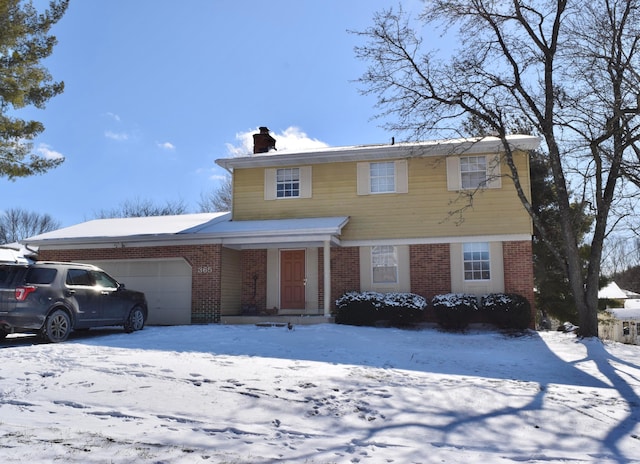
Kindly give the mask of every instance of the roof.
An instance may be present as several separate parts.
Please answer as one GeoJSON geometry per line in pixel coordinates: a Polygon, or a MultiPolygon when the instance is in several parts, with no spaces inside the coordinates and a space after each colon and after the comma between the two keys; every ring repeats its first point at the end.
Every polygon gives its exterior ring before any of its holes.
{"type": "MultiPolygon", "coordinates": [[[[292,152],[280,152],[276,151],[239,157],[216,159],[216,164],[228,170],[239,168],[281,166],[296,164],[313,164],[384,159],[400,159],[408,157],[422,157],[505,152],[501,139],[497,137],[484,137],[482,138],[450,139],[422,142],[338,147],[334,147],[292,152]]],[[[512,148],[526,151],[538,148],[540,141],[538,137],[526,135],[513,135],[505,137],[512,148]]]]}
{"type": "Polygon", "coordinates": [[[608,285],[601,289],[598,293],[598,299],[624,299],[628,298],[628,294],[624,291],[614,282],[610,282],[608,285]]]}
{"type": "Polygon", "coordinates": [[[348,223],[349,218],[345,216],[313,218],[246,221],[232,221],[230,213],[204,213],[188,215],[113,219],[94,220],[70,227],[28,238],[23,241],[33,246],[57,248],[72,248],[80,245],[89,246],[111,246],[134,242],[139,245],[164,245],[176,243],[218,243],[231,248],[256,248],[271,245],[295,243],[299,246],[318,246],[324,243],[337,244],[343,227],[348,223]]]}
{"type": "Polygon", "coordinates": [[[611,313],[615,318],[620,320],[627,319],[640,319],[640,307],[633,308],[613,308],[607,309],[607,312],[611,313]]]}
{"type": "Polygon", "coordinates": [[[0,263],[10,263],[27,264],[31,262],[36,252],[28,248],[24,245],[20,243],[15,242],[13,243],[0,245],[0,263]]]}
{"type": "Polygon", "coordinates": [[[151,216],[145,217],[101,219],[93,220],[24,239],[24,243],[40,243],[44,241],[84,238],[119,238],[137,235],[159,235],[174,234],[193,229],[217,220],[227,220],[231,217],[229,212],[221,213],[208,213],[162,216],[151,216]]]}

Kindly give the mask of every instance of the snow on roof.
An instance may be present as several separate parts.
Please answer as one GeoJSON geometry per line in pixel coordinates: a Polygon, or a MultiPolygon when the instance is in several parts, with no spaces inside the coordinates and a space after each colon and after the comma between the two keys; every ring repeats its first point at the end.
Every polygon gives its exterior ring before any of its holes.
{"type": "Polygon", "coordinates": [[[230,213],[226,212],[206,213],[165,216],[157,216],[126,218],[100,219],[90,221],[38,235],[24,240],[25,243],[80,238],[99,238],[173,234],[194,230],[208,223],[226,220],[230,217],[230,213]]]}
{"type": "Polygon", "coordinates": [[[231,213],[205,213],[188,215],[94,220],[66,228],[29,238],[24,241],[31,245],[48,246],[62,244],[66,246],[82,243],[99,243],[116,239],[122,242],[156,240],[169,241],[178,239],[215,240],[230,246],[254,245],[258,243],[274,243],[275,240],[295,243],[333,241],[349,220],[349,216],[333,217],[263,220],[231,221],[231,213]]]}
{"type": "Polygon", "coordinates": [[[258,234],[262,235],[277,234],[281,234],[284,230],[288,233],[294,233],[302,231],[312,231],[316,233],[337,233],[348,221],[348,217],[336,217],[304,218],[292,219],[256,220],[230,221],[208,224],[200,229],[197,233],[207,233],[219,235],[237,235],[258,234]]]}
{"type": "MultiPolygon", "coordinates": [[[[215,159],[216,164],[226,169],[246,167],[255,167],[274,166],[313,161],[314,164],[333,162],[355,161],[362,160],[406,158],[408,156],[435,156],[503,152],[504,148],[501,139],[495,137],[436,140],[421,142],[335,147],[281,152],[275,151],[238,157],[215,159]]],[[[507,141],[514,149],[525,150],[532,150],[538,148],[541,138],[528,135],[512,135],[507,137],[507,141]]]]}
{"type": "Polygon", "coordinates": [[[622,290],[615,282],[610,282],[607,286],[601,289],[598,293],[598,299],[625,299],[628,297],[627,293],[622,290]]]}
{"type": "Polygon", "coordinates": [[[25,246],[18,243],[9,243],[5,245],[0,245],[0,263],[16,263],[25,264],[29,263],[29,256],[33,254],[30,250],[26,249],[25,246]]]}
{"type": "Polygon", "coordinates": [[[640,307],[633,308],[610,308],[606,310],[610,313],[617,319],[640,319],[640,307]]]}

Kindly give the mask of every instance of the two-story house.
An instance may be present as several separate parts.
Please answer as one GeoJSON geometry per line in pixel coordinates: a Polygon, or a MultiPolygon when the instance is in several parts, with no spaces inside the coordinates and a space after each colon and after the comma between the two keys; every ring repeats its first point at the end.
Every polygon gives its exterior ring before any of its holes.
{"type": "MultiPolygon", "coordinates": [[[[150,302],[150,323],[194,323],[228,321],[243,315],[330,316],[335,300],[346,291],[414,292],[429,298],[440,293],[463,292],[480,295],[490,292],[520,293],[533,303],[532,222],[520,202],[501,154],[503,147],[497,138],[467,139],[330,148],[309,151],[279,152],[266,127],[254,136],[254,154],[241,157],[219,159],[215,162],[230,172],[233,180],[233,205],[230,214],[208,214],[167,217],[97,220],[28,239],[27,244],[39,247],[40,258],[95,262],[129,285],[145,291],[150,302]]],[[[539,145],[537,137],[516,135],[509,137],[524,192],[530,194],[528,152],[539,145]]]]}

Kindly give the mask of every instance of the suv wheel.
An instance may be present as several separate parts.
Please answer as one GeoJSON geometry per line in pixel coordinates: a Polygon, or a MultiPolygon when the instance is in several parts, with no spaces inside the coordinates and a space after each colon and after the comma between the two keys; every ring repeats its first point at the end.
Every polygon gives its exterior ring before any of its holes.
{"type": "Polygon", "coordinates": [[[8,334],[8,332],[6,330],[2,329],[0,329],[0,340],[1,340],[5,339],[8,334]]]}
{"type": "Polygon", "coordinates": [[[131,311],[124,325],[125,332],[129,333],[143,329],[145,322],[144,312],[140,307],[136,306],[131,311]]]}
{"type": "Polygon", "coordinates": [[[56,343],[65,341],[71,331],[71,320],[67,313],[63,310],[57,309],[48,316],[42,329],[42,335],[45,340],[52,343],[56,343]]]}

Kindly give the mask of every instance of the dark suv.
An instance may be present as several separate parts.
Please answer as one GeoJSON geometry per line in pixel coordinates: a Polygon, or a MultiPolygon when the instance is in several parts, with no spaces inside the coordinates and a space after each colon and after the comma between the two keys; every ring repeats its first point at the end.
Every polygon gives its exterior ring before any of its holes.
{"type": "Polygon", "coordinates": [[[147,302],[143,293],[127,289],[98,267],[85,264],[54,262],[37,262],[32,264],[0,264],[0,339],[11,333],[37,333],[50,342],[65,341],[72,329],[87,329],[91,327],[103,326],[122,325],[127,333],[143,329],[147,316],[147,302]]]}

